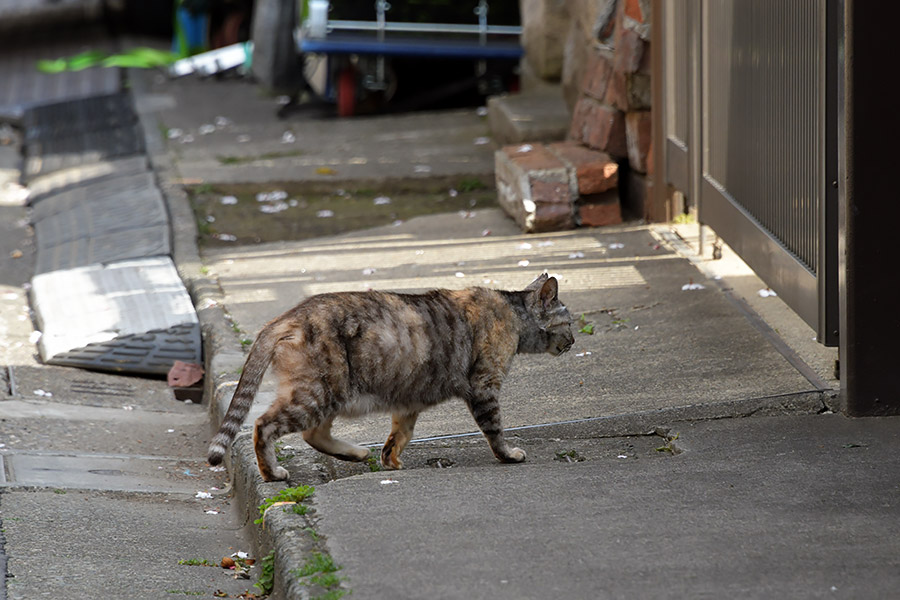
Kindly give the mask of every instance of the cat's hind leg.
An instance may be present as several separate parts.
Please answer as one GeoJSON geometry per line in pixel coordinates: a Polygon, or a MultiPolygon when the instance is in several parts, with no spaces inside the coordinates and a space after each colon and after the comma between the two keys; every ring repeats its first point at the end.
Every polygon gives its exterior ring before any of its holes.
{"type": "Polygon", "coordinates": [[[287,480],[290,474],[285,468],[278,465],[275,448],[275,443],[277,439],[289,433],[312,429],[325,418],[312,402],[292,401],[294,397],[300,398],[310,394],[302,394],[286,385],[282,385],[275,402],[255,422],[253,440],[259,471],[265,481],[287,480]]]}
{"type": "Polygon", "coordinates": [[[285,427],[284,421],[271,408],[256,420],[253,435],[254,448],[257,458],[258,469],[265,482],[288,480],[289,476],[287,469],[278,465],[274,441],[292,429],[285,427]]]}
{"type": "Polygon", "coordinates": [[[332,437],[331,432],[333,418],[315,427],[305,430],[302,434],[305,441],[312,447],[321,452],[342,460],[359,462],[365,460],[369,457],[369,450],[365,447],[354,445],[342,440],[332,437]]]}
{"type": "Polygon", "coordinates": [[[381,457],[382,466],[386,469],[402,469],[402,462],[399,457],[412,437],[413,431],[419,413],[403,414],[394,413],[392,416],[392,428],[386,442],[383,447],[381,457]]]}

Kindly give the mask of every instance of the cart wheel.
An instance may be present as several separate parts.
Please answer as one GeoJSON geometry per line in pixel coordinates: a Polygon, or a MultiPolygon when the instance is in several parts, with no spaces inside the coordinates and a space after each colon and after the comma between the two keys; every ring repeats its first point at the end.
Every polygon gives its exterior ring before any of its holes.
{"type": "Polygon", "coordinates": [[[337,100],[338,116],[345,117],[353,116],[356,105],[356,94],[357,90],[356,73],[352,67],[348,67],[341,71],[338,78],[337,93],[337,100]]]}

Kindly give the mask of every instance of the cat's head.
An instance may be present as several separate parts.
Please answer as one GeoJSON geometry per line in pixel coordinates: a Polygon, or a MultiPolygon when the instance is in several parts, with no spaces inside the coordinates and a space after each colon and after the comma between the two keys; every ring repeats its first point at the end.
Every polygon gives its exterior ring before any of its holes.
{"type": "Polygon", "coordinates": [[[556,278],[544,273],[528,285],[525,290],[528,294],[526,304],[538,330],[539,347],[528,348],[532,352],[547,352],[555,356],[563,353],[569,350],[574,342],[574,338],[571,326],[573,321],[566,307],[558,298],[558,282],[556,278]]]}

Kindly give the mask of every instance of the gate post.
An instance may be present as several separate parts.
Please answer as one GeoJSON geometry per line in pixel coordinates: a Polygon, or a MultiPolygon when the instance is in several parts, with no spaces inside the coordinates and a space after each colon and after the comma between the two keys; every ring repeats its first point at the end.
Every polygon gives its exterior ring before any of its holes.
{"type": "Polygon", "coordinates": [[[839,144],[839,159],[843,181],[840,187],[840,305],[841,398],[844,412],[851,416],[898,415],[900,410],[900,308],[897,230],[900,225],[900,190],[896,176],[898,158],[900,154],[900,118],[895,95],[887,92],[891,75],[885,67],[896,52],[894,38],[887,33],[900,21],[900,3],[863,0],[844,0],[843,95],[843,138],[839,144]]]}

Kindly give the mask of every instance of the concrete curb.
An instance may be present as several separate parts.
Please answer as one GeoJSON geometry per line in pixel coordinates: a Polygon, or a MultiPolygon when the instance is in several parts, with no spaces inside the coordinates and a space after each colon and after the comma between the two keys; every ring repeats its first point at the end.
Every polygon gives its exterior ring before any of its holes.
{"type": "MultiPolygon", "coordinates": [[[[217,428],[225,414],[218,407],[228,405],[237,385],[245,358],[237,335],[229,324],[230,320],[224,308],[224,297],[218,283],[204,274],[197,241],[197,228],[187,195],[181,187],[171,182],[178,179],[175,167],[168,154],[161,133],[161,124],[153,111],[138,111],[146,141],[150,163],[167,206],[172,226],[173,251],[176,267],[194,302],[202,331],[205,378],[203,398],[208,407],[213,427],[217,428]]],[[[231,475],[234,492],[243,509],[247,531],[253,541],[258,561],[274,549],[274,588],[276,594],[288,599],[308,597],[309,591],[291,574],[317,546],[316,541],[303,529],[311,526],[310,518],[276,510],[267,512],[263,527],[252,523],[259,517],[256,507],[285,487],[284,483],[265,483],[259,475],[250,431],[243,431],[235,440],[230,454],[226,455],[226,465],[231,475]]],[[[139,95],[146,85],[143,77],[133,76],[135,94],[139,95]]]]}

